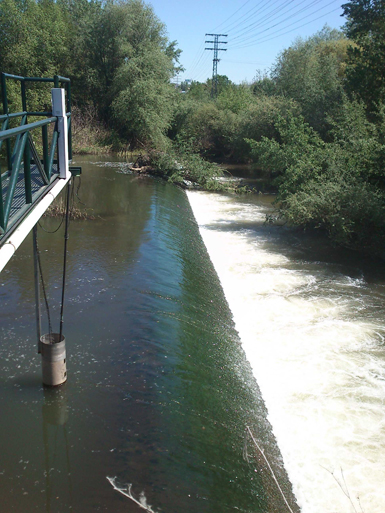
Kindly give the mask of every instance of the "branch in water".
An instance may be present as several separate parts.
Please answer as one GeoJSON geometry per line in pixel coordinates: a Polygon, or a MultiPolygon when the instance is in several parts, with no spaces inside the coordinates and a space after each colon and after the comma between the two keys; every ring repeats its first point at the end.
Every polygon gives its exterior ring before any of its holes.
{"type": "MultiPolygon", "coordinates": [[[[346,483],[344,475],[343,470],[341,467],[340,469],[344,487],[334,474],[334,471],[330,471],[330,470],[321,465],[320,465],[323,469],[330,473],[340,488],[341,490],[348,499],[350,502],[353,508],[355,513],[358,513],[356,508],[350,495],[350,493],[346,483]]],[[[361,511],[361,513],[365,513],[360,502],[360,500],[359,496],[357,496],[357,500],[361,511]]]]}
{"type": "MultiPolygon", "coordinates": [[[[246,432],[248,432],[253,442],[264,459],[267,464],[269,469],[276,484],[280,492],[287,507],[291,513],[294,513],[289,504],[280,486],[272,468],[267,458],[255,439],[251,431],[249,426],[246,426],[246,432]]],[[[248,458],[247,451],[247,446],[246,449],[246,453],[244,452],[245,456],[246,454],[246,459],[248,458]]]]}
{"type": "Polygon", "coordinates": [[[152,506],[148,505],[145,497],[144,492],[141,493],[139,501],[134,498],[131,492],[132,484],[128,484],[126,490],[123,488],[118,487],[116,484],[116,477],[111,478],[111,477],[106,476],[107,479],[116,491],[117,491],[134,502],[140,507],[149,513],[157,513],[150,507],[152,506]]]}

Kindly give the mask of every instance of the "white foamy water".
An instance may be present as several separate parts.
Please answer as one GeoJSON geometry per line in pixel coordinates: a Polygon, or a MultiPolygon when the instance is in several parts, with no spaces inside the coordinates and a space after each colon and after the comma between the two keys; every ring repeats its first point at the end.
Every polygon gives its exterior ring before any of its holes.
{"type": "Polygon", "coordinates": [[[284,243],[270,242],[268,231],[255,229],[265,218],[266,207],[247,204],[225,196],[189,190],[188,197],[208,251],[220,279],[244,348],[268,409],[268,414],[302,513],[385,513],[385,389],[384,306],[379,296],[378,304],[371,304],[370,315],[367,303],[368,286],[362,278],[350,278],[337,266],[291,258],[293,252],[284,243]]]}

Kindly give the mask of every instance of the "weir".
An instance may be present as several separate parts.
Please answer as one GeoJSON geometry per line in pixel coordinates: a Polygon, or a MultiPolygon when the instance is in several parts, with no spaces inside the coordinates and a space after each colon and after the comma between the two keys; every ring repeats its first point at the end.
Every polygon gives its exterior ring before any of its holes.
{"type": "MultiPolygon", "coordinates": [[[[33,266],[30,244],[23,244],[5,271],[5,284],[0,290],[2,300],[0,350],[0,398],[1,402],[0,439],[7,440],[0,463],[0,494],[4,510],[28,511],[31,503],[40,511],[60,512],[74,510],[90,513],[99,510],[115,512],[138,508],[137,503],[147,504],[153,511],[199,513],[237,511],[261,513],[289,512],[266,464],[258,454],[250,435],[245,432],[247,425],[264,452],[293,511],[297,510],[260,394],[243,351],[218,279],[201,238],[184,191],[163,181],[131,174],[126,163],[85,155],[76,162],[83,168],[81,201],[93,210],[94,220],[71,222],[71,257],[67,293],[66,314],[71,320],[65,329],[70,361],[70,379],[66,385],[42,394],[40,384],[40,367],[33,355],[30,333],[33,322],[33,276],[25,271],[33,266]]],[[[46,281],[47,291],[52,300],[60,296],[57,284],[61,275],[62,241],[42,231],[39,242],[43,264],[49,261],[49,274],[46,281]]],[[[58,226],[57,219],[45,217],[41,223],[49,232],[58,226]]]]}
{"type": "Polygon", "coordinates": [[[385,512],[385,496],[383,492],[385,447],[384,443],[385,359],[384,343],[385,337],[385,276],[382,262],[365,259],[349,251],[332,247],[324,237],[313,233],[301,234],[287,227],[266,223],[266,216],[272,213],[274,196],[264,195],[241,197],[220,195],[188,190],[188,196],[209,254],[217,272],[234,318],[235,325],[265,402],[272,427],[302,513],[362,512],[381,513],[385,512]]]}

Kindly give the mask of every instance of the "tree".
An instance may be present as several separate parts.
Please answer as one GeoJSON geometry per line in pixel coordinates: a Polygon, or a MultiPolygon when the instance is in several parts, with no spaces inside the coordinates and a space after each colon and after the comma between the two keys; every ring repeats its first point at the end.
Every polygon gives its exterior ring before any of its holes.
{"type": "Polygon", "coordinates": [[[275,96],[277,93],[277,89],[276,82],[265,72],[260,71],[262,70],[257,70],[256,75],[253,80],[251,88],[253,93],[258,96],[275,96]]]}
{"type": "Polygon", "coordinates": [[[347,36],[357,44],[349,50],[349,57],[347,73],[349,90],[351,94],[358,94],[366,103],[369,111],[376,109],[377,102],[385,100],[385,2],[381,0],[354,0],[343,5],[344,14],[347,18],[345,29],[347,36]]]}
{"type": "Polygon", "coordinates": [[[206,83],[202,83],[197,81],[192,81],[190,87],[188,94],[190,98],[193,98],[197,100],[204,101],[209,101],[211,97],[211,83],[210,86],[206,83]]]}
{"type": "Polygon", "coordinates": [[[293,45],[280,54],[272,71],[272,77],[275,81],[278,92],[295,100],[301,105],[305,120],[323,136],[327,137],[328,126],[327,119],[327,114],[332,111],[341,103],[343,92],[343,82],[347,58],[347,51],[350,43],[342,33],[325,27],[324,29],[306,40],[297,39],[293,45]]]}
{"type": "Polygon", "coordinates": [[[111,5],[108,14],[114,27],[113,34],[118,30],[118,36],[114,41],[114,46],[110,45],[111,55],[106,58],[109,68],[105,70],[105,80],[108,80],[109,96],[113,119],[117,123],[121,133],[130,139],[143,142],[150,141],[159,145],[163,141],[170,124],[173,111],[172,104],[172,98],[176,93],[169,80],[174,76],[180,53],[176,46],[176,42],[169,42],[166,36],[166,28],[155,15],[152,9],[139,0],[132,0],[111,5]]]}
{"type": "Polygon", "coordinates": [[[238,85],[232,84],[222,89],[222,90],[217,99],[217,105],[220,109],[224,110],[226,109],[231,111],[236,114],[243,110],[251,103],[253,99],[251,91],[249,86],[243,85],[238,85]]]}
{"type": "MultiPolygon", "coordinates": [[[[0,70],[13,74],[25,76],[51,77],[56,74],[66,75],[70,61],[69,46],[70,37],[68,31],[67,19],[60,5],[52,0],[42,0],[38,2],[31,0],[20,2],[16,0],[1,0],[0,5],[0,70]]],[[[29,109],[36,110],[44,103],[49,103],[49,90],[45,87],[34,87],[33,91],[27,89],[29,109]]],[[[10,81],[9,86],[9,98],[12,109],[12,102],[16,110],[20,110],[20,86],[10,81]]]]}

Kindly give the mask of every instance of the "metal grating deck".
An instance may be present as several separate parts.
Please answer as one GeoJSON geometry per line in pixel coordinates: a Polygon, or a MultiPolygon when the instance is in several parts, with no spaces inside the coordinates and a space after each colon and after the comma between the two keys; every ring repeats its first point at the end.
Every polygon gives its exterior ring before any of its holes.
{"type": "MultiPolygon", "coordinates": [[[[24,171],[21,167],[19,174],[11,207],[7,230],[3,235],[0,235],[0,242],[9,232],[18,220],[28,212],[36,203],[36,202],[48,185],[45,185],[36,165],[31,165],[32,202],[32,204],[26,204],[24,177],[24,171]]],[[[7,194],[9,186],[10,177],[2,175],[2,191],[3,205],[7,194]]],[[[55,164],[52,170],[51,182],[58,177],[57,165],[55,164]]]]}

